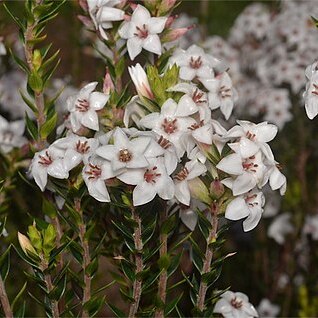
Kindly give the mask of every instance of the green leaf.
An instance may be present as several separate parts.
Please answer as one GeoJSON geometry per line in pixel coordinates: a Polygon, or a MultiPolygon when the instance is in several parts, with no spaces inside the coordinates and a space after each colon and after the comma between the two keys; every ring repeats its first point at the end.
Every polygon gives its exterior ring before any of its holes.
{"type": "Polygon", "coordinates": [[[5,252],[1,255],[0,260],[0,273],[3,281],[5,281],[9,272],[10,268],[10,253],[11,245],[10,245],[5,252]]]}
{"type": "Polygon", "coordinates": [[[172,301],[166,305],[165,312],[165,316],[167,316],[173,311],[180,301],[182,299],[183,293],[182,293],[172,301]]]}
{"type": "Polygon", "coordinates": [[[89,312],[89,317],[94,317],[100,310],[105,303],[105,296],[101,297],[94,297],[84,304],[83,309],[89,312]]]}
{"type": "Polygon", "coordinates": [[[132,264],[125,260],[122,260],[121,263],[121,268],[126,277],[132,282],[136,279],[134,266],[132,264]]]}
{"type": "Polygon", "coordinates": [[[4,2],[3,5],[5,9],[10,16],[19,27],[24,31],[25,31],[25,27],[22,23],[18,17],[14,16],[4,2]]]}
{"type": "Polygon", "coordinates": [[[59,301],[61,299],[65,292],[66,288],[67,280],[67,276],[65,275],[64,274],[63,279],[61,279],[58,285],[54,287],[54,289],[50,292],[49,297],[51,299],[55,299],[53,300],[59,301]]]}
{"type": "Polygon", "coordinates": [[[10,54],[14,60],[21,69],[28,74],[30,73],[30,71],[28,65],[16,55],[10,50],[9,49],[10,53],[10,54]]]}
{"type": "Polygon", "coordinates": [[[86,268],[85,271],[85,273],[91,277],[93,277],[97,271],[98,269],[98,258],[94,258],[86,268]]]}
{"type": "Polygon", "coordinates": [[[38,93],[42,92],[43,88],[43,83],[42,79],[36,71],[34,71],[29,75],[28,79],[28,83],[32,90],[36,93],[38,93]]]}
{"type": "Polygon", "coordinates": [[[51,118],[47,119],[47,120],[44,124],[40,129],[40,133],[42,138],[47,138],[50,134],[55,129],[57,121],[57,113],[55,113],[51,118]]]}
{"type": "Polygon", "coordinates": [[[127,317],[127,315],[115,306],[108,302],[107,303],[107,304],[112,311],[115,315],[116,317],[120,317],[122,318],[127,317]]]}
{"type": "MultiPolygon", "coordinates": [[[[25,283],[22,288],[21,288],[19,292],[14,299],[11,304],[11,307],[13,311],[14,309],[16,304],[19,298],[21,297],[25,290],[27,285],[27,282],[25,282],[25,283]]],[[[16,315],[15,316],[16,318],[16,315]]]]}
{"type": "Polygon", "coordinates": [[[36,114],[38,111],[35,104],[30,100],[23,94],[22,90],[19,90],[21,96],[26,105],[36,114]]]}
{"type": "Polygon", "coordinates": [[[158,265],[160,270],[167,270],[171,263],[170,255],[166,254],[160,257],[158,261],[158,265]]]}

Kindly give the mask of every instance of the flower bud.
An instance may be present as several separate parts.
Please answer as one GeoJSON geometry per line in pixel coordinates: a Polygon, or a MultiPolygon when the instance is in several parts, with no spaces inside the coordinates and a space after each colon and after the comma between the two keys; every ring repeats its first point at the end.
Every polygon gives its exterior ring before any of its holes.
{"type": "Polygon", "coordinates": [[[21,247],[25,254],[29,254],[27,253],[30,252],[36,254],[36,252],[27,236],[24,235],[19,232],[18,233],[18,240],[21,247]]]}
{"type": "Polygon", "coordinates": [[[104,94],[109,95],[111,91],[114,91],[114,84],[112,80],[109,72],[107,68],[106,71],[106,73],[104,78],[103,87],[103,92],[104,94]]]}
{"type": "Polygon", "coordinates": [[[153,93],[151,90],[147,75],[144,70],[139,63],[134,66],[129,67],[129,73],[138,93],[139,97],[145,97],[149,99],[153,99],[154,97],[153,93]]]}
{"type": "Polygon", "coordinates": [[[171,42],[176,40],[183,36],[183,35],[191,29],[194,27],[192,26],[185,28],[171,29],[167,31],[161,39],[162,42],[171,42]]]}
{"type": "Polygon", "coordinates": [[[160,6],[158,10],[159,15],[164,15],[170,11],[171,10],[172,10],[176,2],[176,0],[163,0],[161,1],[160,2],[160,6]]]}
{"type": "Polygon", "coordinates": [[[193,179],[189,181],[188,180],[189,190],[190,188],[191,197],[207,204],[209,204],[211,203],[211,199],[209,195],[209,192],[207,188],[203,182],[199,177],[197,177],[193,179]]]}
{"type": "Polygon", "coordinates": [[[224,193],[225,189],[224,190],[224,185],[219,181],[221,180],[216,179],[215,180],[211,182],[210,187],[210,194],[212,198],[212,199],[216,200],[220,198],[224,193]]]}
{"type": "Polygon", "coordinates": [[[37,49],[35,49],[33,53],[33,58],[32,63],[35,69],[36,70],[38,71],[42,64],[42,59],[41,52],[37,49]]]}

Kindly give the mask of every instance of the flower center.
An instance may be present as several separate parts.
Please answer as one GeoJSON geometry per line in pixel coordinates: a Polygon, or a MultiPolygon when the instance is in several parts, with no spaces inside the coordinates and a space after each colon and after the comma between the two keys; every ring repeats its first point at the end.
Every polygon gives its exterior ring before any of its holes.
{"type": "Polygon", "coordinates": [[[14,135],[12,131],[6,130],[3,133],[3,142],[11,142],[13,139],[14,135]]]}
{"type": "Polygon", "coordinates": [[[202,99],[203,95],[204,97],[204,92],[203,92],[198,89],[196,89],[193,94],[192,97],[192,101],[193,99],[194,103],[198,104],[202,103],[206,103],[207,101],[206,99],[202,99]]]}
{"type": "Polygon", "coordinates": [[[312,92],[312,94],[316,95],[317,97],[318,95],[318,84],[313,84],[314,88],[312,92]]]}
{"type": "Polygon", "coordinates": [[[231,89],[226,87],[227,86],[222,85],[220,88],[219,93],[219,95],[222,99],[227,97],[231,97],[232,95],[231,93],[231,89]]]}
{"type": "Polygon", "coordinates": [[[189,64],[191,68],[195,69],[199,69],[202,65],[202,60],[201,56],[200,56],[196,58],[192,56],[191,56],[189,64]]]}
{"type": "Polygon", "coordinates": [[[77,101],[78,103],[76,105],[76,109],[80,112],[87,112],[89,108],[89,102],[85,99],[78,99],[77,101]]]}
{"type": "Polygon", "coordinates": [[[157,180],[156,179],[161,176],[161,174],[156,172],[157,168],[156,166],[151,169],[146,169],[146,172],[144,174],[144,180],[148,183],[155,184],[157,180]]]}
{"type": "Polygon", "coordinates": [[[188,129],[192,130],[192,131],[197,129],[203,126],[204,125],[204,121],[202,120],[201,119],[200,123],[196,123],[191,125],[191,126],[188,127],[188,129]]]}
{"type": "Polygon", "coordinates": [[[257,194],[253,194],[251,195],[247,195],[244,199],[247,205],[251,207],[257,206],[258,204],[258,202],[252,202],[257,198],[257,194]]]}
{"type": "Polygon", "coordinates": [[[130,153],[128,149],[123,149],[119,151],[118,157],[119,161],[124,162],[128,162],[132,160],[132,156],[133,158],[131,151],[130,153]]]}
{"type": "Polygon", "coordinates": [[[189,171],[185,166],[178,174],[174,176],[174,179],[180,181],[182,181],[186,179],[189,173],[189,171]]]}
{"type": "Polygon", "coordinates": [[[133,34],[141,39],[145,39],[147,38],[149,33],[146,25],[144,24],[143,23],[142,27],[136,26],[137,33],[133,34]]]}
{"type": "Polygon", "coordinates": [[[171,145],[170,141],[162,136],[161,135],[157,143],[164,149],[168,149],[171,145]]]}
{"type": "Polygon", "coordinates": [[[45,153],[45,155],[39,155],[40,161],[39,159],[38,163],[44,166],[49,166],[53,161],[47,150],[45,153]]]}
{"type": "Polygon", "coordinates": [[[243,161],[242,164],[243,168],[245,171],[254,172],[256,173],[256,169],[254,169],[258,167],[258,164],[256,164],[252,161],[255,159],[255,156],[252,156],[248,158],[243,161]]]}
{"type": "Polygon", "coordinates": [[[243,301],[238,299],[236,297],[231,300],[231,304],[234,308],[239,309],[242,307],[243,303],[243,301]]]}
{"type": "Polygon", "coordinates": [[[246,136],[246,137],[252,141],[255,141],[256,137],[255,139],[256,135],[257,134],[254,134],[249,131],[247,131],[246,136]]]}
{"type": "Polygon", "coordinates": [[[101,176],[102,172],[101,168],[98,165],[94,165],[90,163],[89,166],[89,170],[85,171],[85,173],[89,175],[88,179],[97,179],[101,176]]]}
{"type": "Polygon", "coordinates": [[[79,141],[76,144],[76,151],[82,154],[88,153],[88,152],[90,148],[90,146],[88,146],[88,141],[83,142],[79,141]]]}
{"type": "Polygon", "coordinates": [[[162,124],[162,127],[164,131],[168,134],[172,134],[176,131],[178,127],[177,124],[177,119],[171,119],[165,118],[162,124]]]}

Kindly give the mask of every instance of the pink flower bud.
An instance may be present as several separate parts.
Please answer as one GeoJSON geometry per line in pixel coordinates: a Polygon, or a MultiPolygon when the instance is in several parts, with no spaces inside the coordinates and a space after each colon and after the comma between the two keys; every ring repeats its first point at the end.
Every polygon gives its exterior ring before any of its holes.
{"type": "Polygon", "coordinates": [[[87,12],[88,12],[89,9],[88,6],[87,0],[79,0],[79,4],[84,11],[87,12]]]}
{"type": "Polygon", "coordinates": [[[110,74],[107,67],[106,69],[106,73],[104,78],[103,87],[103,93],[107,95],[109,95],[111,91],[114,91],[114,84],[111,78],[110,74]]]}
{"type": "Polygon", "coordinates": [[[216,179],[215,180],[211,182],[210,187],[210,194],[212,198],[216,200],[220,198],[224,193],[225,189],[224,190],[224,185],[219,181],[221,180],[216,179]]]}
{"type": "Polygon", "coordinates": [[[93,28],[94,26],[91,20],[91,19],[86,16],[80,15],[77,16],[80,21],[88,28],[93,28]]]}
{"type": "Polygon", "coordinates": [[[167,33],[161,38],[162,42],[169,42],[174,41],[181,37],[182,36],[191,29],[195,28],[194,27],[194,25],[193,25],[186,28],[171,29],[167,31],[167,33]]]}

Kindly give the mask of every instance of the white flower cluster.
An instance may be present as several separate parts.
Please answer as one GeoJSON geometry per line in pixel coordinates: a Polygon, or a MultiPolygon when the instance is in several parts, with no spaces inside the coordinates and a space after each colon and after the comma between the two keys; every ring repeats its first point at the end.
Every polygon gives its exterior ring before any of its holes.
{"type": "MultiPolygon", "coordinates": [[[[203,46],[216,56],[225,60],[230,66],[230,74],[238,90],[239,98],[236,109],[239,115],[248,114],[254,118],[261,116],[265,120],[274,123],[281,129],[292,118],[291,107],[295,99],[295,95],[299,97],[302,93],[305,83],[305,77],[304,70],[306,66],[316,60],[318,55],[317,29],[310,16],[318,17],[318,9],[316,1],[281,1],[281,8],[272,12],[268,5],[257,3],[251,4],[240,14],[233,26],[227,41],[219,37],[209,37],[203,46]]],[[[306,98],[307,112],[312,106],[313,99],[306,98]]],[[[314,112],[310,111],[310,116],[314,116],[314,112]]]]}
{"type": "Polygon", "coordinates": [[[277,127],[266,122],[256,124],[246,121],[238,121],[238,125],[229,130],[223,138],[233,141],[227,144],[234,152],[222,159],[216,167],[221,170],[229,174],[232,177],[222,180],[223,184],[231,189],[235,198],[227,207],[225,217],[231,220],[237,220],[246,218],[243,224],[244,231],[248,231],[256,227],[262,215],[265,201],[263,193],[259,189],[263,188],[268,182],[272,190],[279,190],[282,196],[286,190],[286,177],[281,173],[268,144],[275,136],[277,132],[277,127]]]}

